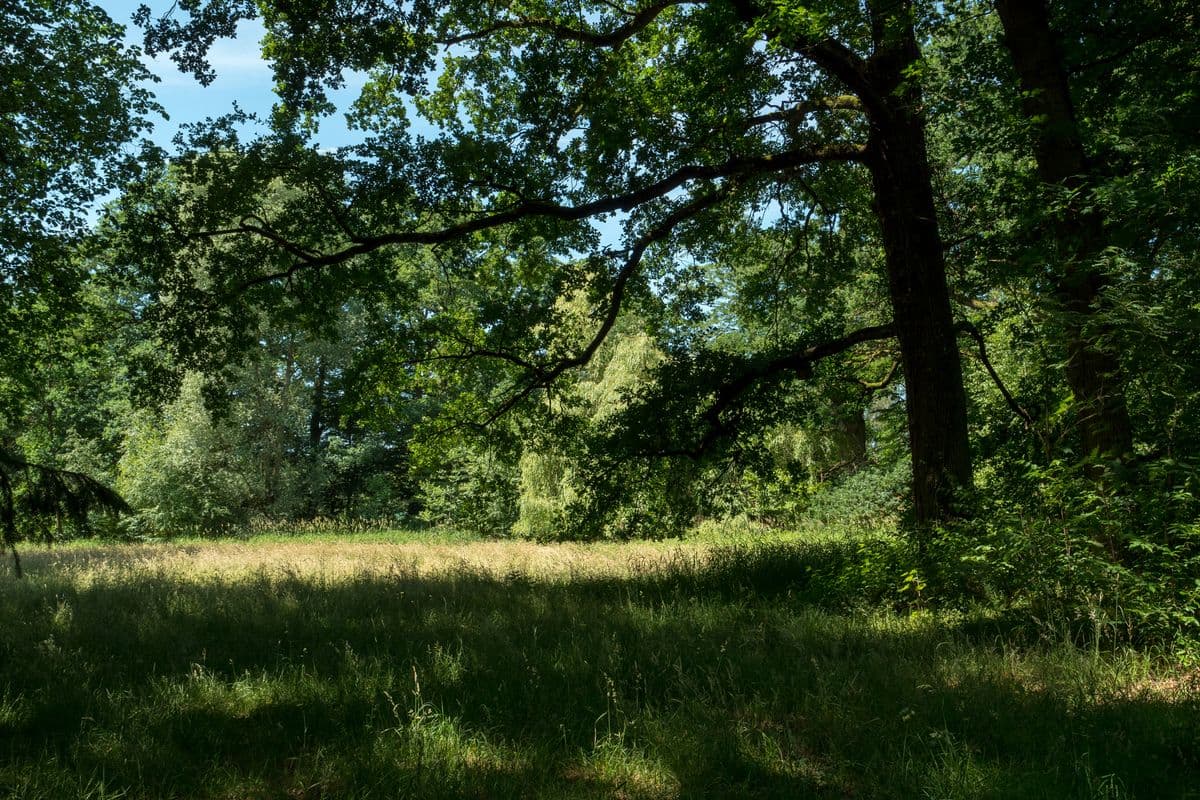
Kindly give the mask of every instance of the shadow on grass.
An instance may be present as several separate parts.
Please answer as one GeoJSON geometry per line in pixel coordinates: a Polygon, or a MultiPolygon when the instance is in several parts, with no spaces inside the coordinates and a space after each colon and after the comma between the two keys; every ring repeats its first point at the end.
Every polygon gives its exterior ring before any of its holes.
{"type": "Polygon", "coordinates": [[[77,583],[50,577],[0,593],[0,746],[0,792],[23,796],[271,797],[1192,797],[1200,783],[1200,704],[1194,696],[1169,697],[1136,690],[1139,664],[1063,648],[1014,650],[977,635],[978,621],[963,618],[839,612],[847,599],[834,578],[854,552],[823,545],[733,553],[709,566],[684,560],[631,578],[537,582],[518,575],[504,579],[463,571],[428,578],[405,572],[334,580],[287,573],[181,580],[145,569],[77,583]]]}

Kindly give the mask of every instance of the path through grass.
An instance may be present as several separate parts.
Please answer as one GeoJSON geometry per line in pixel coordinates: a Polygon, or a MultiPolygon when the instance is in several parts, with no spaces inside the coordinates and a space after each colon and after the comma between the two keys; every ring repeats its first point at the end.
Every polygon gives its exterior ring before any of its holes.
{"type": "Polygon", "coordinates": [[[395,541],[379,535],[347,541],[320,539],[72,548],[26,553],[27,581],[0,576],[0,792],[15,797],[393,798],[1008,797],[1200,797],[1200,701],[1188,673],[1134,653],[1098,654],[1052,643],[1018,645],[1002,624],[983,615],[849,611],[818,577],[854,550],[830,541],[715,553],[710,545],[562,545],[395,541]]]}

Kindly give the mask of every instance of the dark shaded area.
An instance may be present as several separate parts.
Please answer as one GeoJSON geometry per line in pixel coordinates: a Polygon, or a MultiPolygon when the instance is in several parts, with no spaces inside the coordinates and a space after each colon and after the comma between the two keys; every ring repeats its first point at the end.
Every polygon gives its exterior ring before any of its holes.
{"type": "Polygon", "coordinates": [[[1200,701],[1109,691],[1106,662],[1075,650],[1047,648],[1014,653],[992,623],[835,613],[844,600],[829,581],[831,562],[851,554],[833,546],[749,551],[711,568],[681,560],[639,578],[540,582],[516,574],[504,579],[466,572],[424,578],[401,570],[339,582],[285,574],[183,581],[147,574],[77,586],[52,580],[3,594],[0,612],[11,622],[0,635],[0,750],[7,763],[4,792],[14,791],[19,774],[96,776],[132,797],[356,797],[658,796],[662,791],[579,765],[614,748],[671,774],[681,797],[912,797],[959,780],[945,796],[1092,797],[1104,781],[1139,797],[1191,797],[1200,777],[1200,701]]]}

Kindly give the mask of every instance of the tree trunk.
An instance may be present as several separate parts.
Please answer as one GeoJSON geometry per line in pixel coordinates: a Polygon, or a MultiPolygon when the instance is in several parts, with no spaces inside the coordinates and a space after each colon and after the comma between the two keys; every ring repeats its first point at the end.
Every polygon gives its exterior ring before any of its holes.
{"type": "Polygon", "coordinates": [[[867,432],[865,415],[861,405],[852,403],[837,403],[834,409],[836,424],[834,432],[834,439],[836,447],[835,462],[837,469],[845,469],[849,472],[855,471],[865,463],[867,454],[867,432]]]}
{"type": "Polygon", "coordinates": [[[915,519],[919,527],[953,515],[956,497],[972,488],[972,471],[967,424],[966,396],[935,205],[919,83],[911,71],[921,58],[907,3],[868,2],[876,50],[868,62],[867,78],[875,95],[869,109],[872,157],[869,164],[873,182],[875,208],[880,224],[894,322],[901,353],[912,464],[912,489],[915,519]]]}
{"type": "Polygon", "coordinates": [[[319,451],[322,437],[325,429],[325,416],[326,368],[324,359],[318,357],[316,361],[316,375],[314,381],[312,400],[312,406],[309,424],[309,438],[310,452],[314,459],[319,451]]]}
{"type": "MultiPolygon", "coordinates": [[[[1067,379],[1076,404],[1084,457],[1114,458],[1132,451],[1132,427],[1124,395],[1125,381],[1117,358],[1096,342],[1111,331],[1111,325],[1095,319],[1105,283],[1104,275],[1093,264],[1106,245],[1102,219],[1095,213],[1070,206],[1062,210],[1053,220],[1053,232],[1063,264],[1056,285],[1056,298],[1066,314],[1067,379]]],[[[1059,43],[1050,25],[1045,0],[997,0],[997,9],[1005,31],[1005,42],[1021,83],[1023,112],[1035,125],[1035,155],[1042,182],[1077,194],[1088,185],[1091,166],[1082,142],[1059,43]]]]}
{"type": "Polygon", "coordinates": [[[966,398],[956,333],[947,285],[942,245],[937,224],[923,126],[919,117],[904,108],[894,108],[890,119],[873,119],[877,156],[871,165],[877,215],[880,221],[894,322],[901,353],[912,464],[912,492],[916,522],[921,525],[951,516],[955,495],[973,485],[967,425],[966,398]]]}

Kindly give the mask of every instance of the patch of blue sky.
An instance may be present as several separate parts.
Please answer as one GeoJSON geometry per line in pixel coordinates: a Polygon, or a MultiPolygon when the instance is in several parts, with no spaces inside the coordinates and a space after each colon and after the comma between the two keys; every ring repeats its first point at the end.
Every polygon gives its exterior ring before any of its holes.
{"type": "MultiPolygon", "coordinates": [[[[244,20],[238,24],[234,38],[216,40],[207,57],[217,77],[209,86],[203,86],[191,75],[180,71],[168,55],[142,56],[143,62],[158,79],[151,87],[168,118],[156,120],[152,140],[169,151],[173,149],[172,141],[182,127],[227,114],[237,107],[258,117],[261,122],[244,126],[242,132],[249,137],[267,132],[265,124],[277,99],[274,90],[274,76],[270,65],[261,55],[261,43],[266,31],[259,20],[244,20]]],[[[321,121],[315,144],[323,148],[335,148],[357,143],[363,137],[348,126],[344,112],[358,96],[367,77],[360,73],[347,73],[344,86],[330,93],[330,99],[339,111],[321,121]]],[[[145,0],[96,0],[113,20],[126,26],[125,41],[141,49],[143,32],[132,21],[133,14],[145,0]]],[[[154,0],[148,3],[152,18],[175,12],[173,3],[154,0]]]]}

